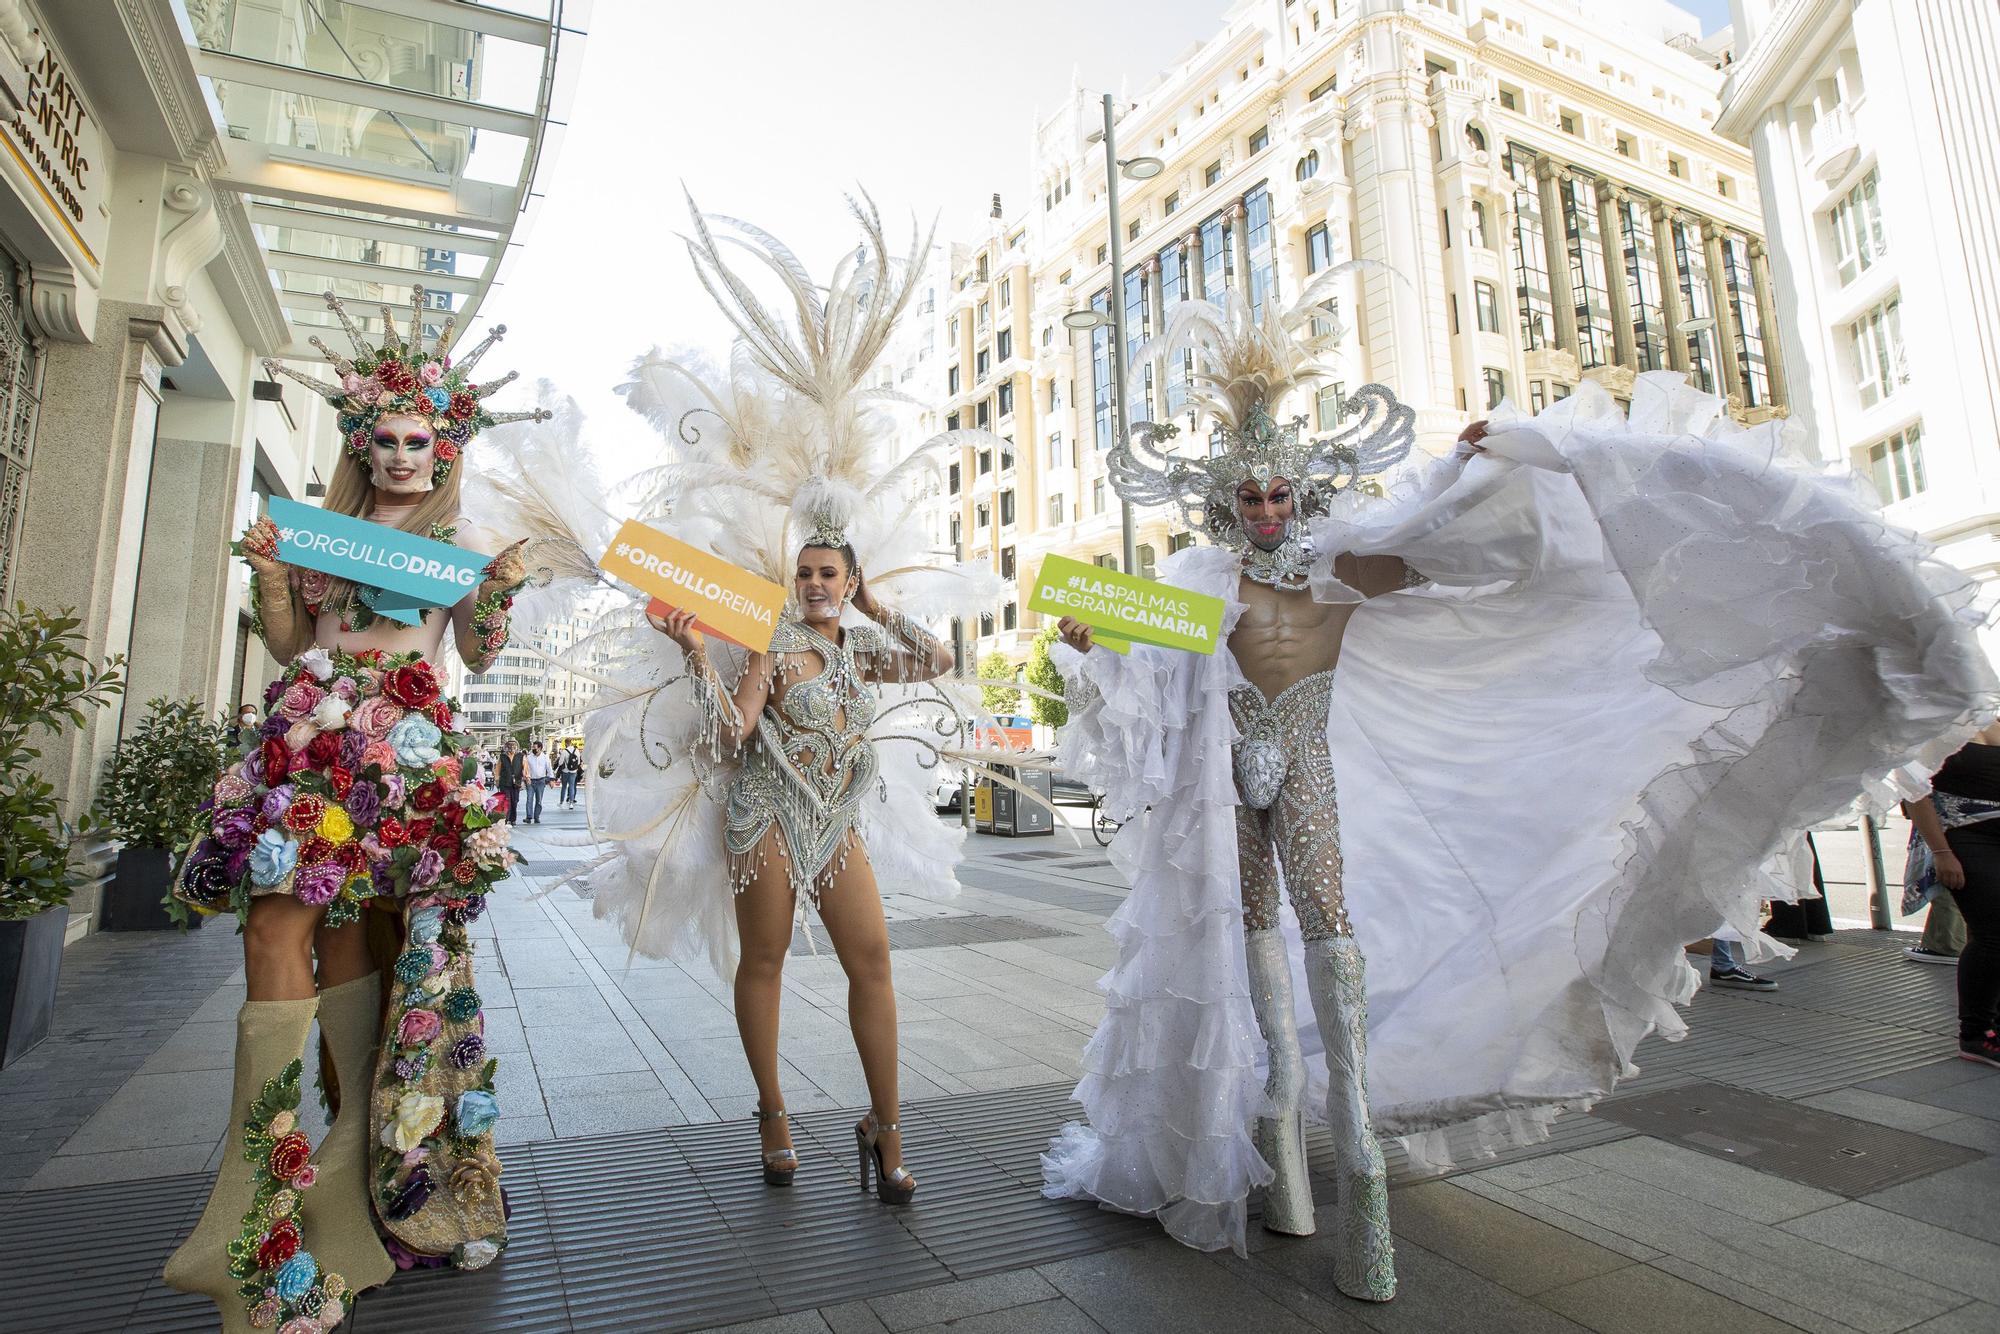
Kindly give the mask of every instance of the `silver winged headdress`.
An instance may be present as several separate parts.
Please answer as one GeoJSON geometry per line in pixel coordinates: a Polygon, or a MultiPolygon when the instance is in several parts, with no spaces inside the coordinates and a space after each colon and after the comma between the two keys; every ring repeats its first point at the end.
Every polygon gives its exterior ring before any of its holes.
{"type": "Polygon", "coordinates": [[[1162,332],[1140,349],[1140,360],[1152,362],[1162,383],[1171,362],[1190,364],[1190,414],[1213,428],[1206,456],[1182,455],[1170,447],[1180,428],[1172,423],[1138,422],[1107,453],[1108,474],[1120,497],[1136,505],[1176,505],[1189,526],[1221,545],[1240,549],[1248,543],[1237,517],[1236,490],[1247,479],[1264,487],[1280,476],[1293,485],[1300,520],[1324,513],[1333,494],[1399,464],[1414,446],[1414,413],[1381,384],[1368,383],[1340,404],[1342,428],[1322,436],[1308,431],[1309,417],[1278,415],[1287,395],[1331,378],[1328,362],[1342,335],[1325,304],[1330,284],[1366,263],[1357,260],[1323,272],[1287,310],[1270,301],[1260,321],[1240,292],[1231,290],[1224,305],[1194,299],[1176,305],[1162,332]]]}

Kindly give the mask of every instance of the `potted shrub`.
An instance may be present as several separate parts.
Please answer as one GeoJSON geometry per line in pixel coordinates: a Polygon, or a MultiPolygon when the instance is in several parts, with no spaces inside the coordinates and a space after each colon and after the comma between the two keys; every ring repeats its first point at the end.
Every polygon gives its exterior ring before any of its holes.
{"type": "MultiPolygon", "coordinates": [[[[95,816],[121,844],[114,877],[103,897],[99,926],[106,930],[158,930],[177,924],[167,908],[175,851],[189,846],[203,800],[210,794],[224,764],[224,728],[210,718],[200,700],[149,700],[145,718],[121,741],[108,762],[95,804],[95,816]]],[[[189,915],[194,926],[201,922],[199,915],[189,915]]]]}
{"type": "Polygon", "coordinates": [[[18,605],[12,610],[0,609],[0,1067],[31,1048],[48,1034],[67,921],[67,903],[75,885],[68,861],[73,838],[94,828],[88,816],[73,825],[64,820],[53,787],[35,771],[41,737],[87,723],[89,714],[123,689],[118,674],[122,656],[96,666],[82,651],[81,621],[66,610],[52,615],[18,605]]]}

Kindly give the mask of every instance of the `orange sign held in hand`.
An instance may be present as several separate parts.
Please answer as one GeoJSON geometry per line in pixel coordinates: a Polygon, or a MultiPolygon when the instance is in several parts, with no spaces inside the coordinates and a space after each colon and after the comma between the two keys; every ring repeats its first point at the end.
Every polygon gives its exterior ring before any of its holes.
{"type": "Polygon", "coordinates": [[[654,596],[648,610],[656,616],[677,608],[695,611],[698,629],[759,652],[768,648],[787,595],[787,589],[631,519],[620,528],[609,550],[597,563],[607,572],[654,596]]]}

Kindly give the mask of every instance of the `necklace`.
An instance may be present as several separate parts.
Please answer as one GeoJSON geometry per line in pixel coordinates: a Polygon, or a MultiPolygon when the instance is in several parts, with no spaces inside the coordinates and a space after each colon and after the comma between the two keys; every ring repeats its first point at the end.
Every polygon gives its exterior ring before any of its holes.
{"type": "Polygon", "coordinates": [[[1279,546],[1267,551],[1245,542],[1243,574],[1253,581],[1277,588],[1298,589],[1306,586],[1315,553],[1303,535],[1302,526],[1295,522],[1288,525],[1285,537],[1279,546]]]}

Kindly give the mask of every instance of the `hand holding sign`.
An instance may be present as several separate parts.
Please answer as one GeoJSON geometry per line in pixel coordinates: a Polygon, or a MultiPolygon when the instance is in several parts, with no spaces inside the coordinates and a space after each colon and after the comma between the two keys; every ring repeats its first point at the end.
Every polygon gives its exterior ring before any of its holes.
{"type": "MultiPolygon", "coordinates": [[[[787,594],[783,586],[761,578],[636,521],[628,521],[619,529],[608,552],[597,562],[602,569],[654,596],[647,616],[664,620],[675,607],[693,613],[691,630],[718,636],[756,651],[767,649],[787,594]]],[[[666,626],[655,620],[654,625],[666,632],[666,626]]],[[[690,647],[676,635],[684,650],[690,647]]]]}

